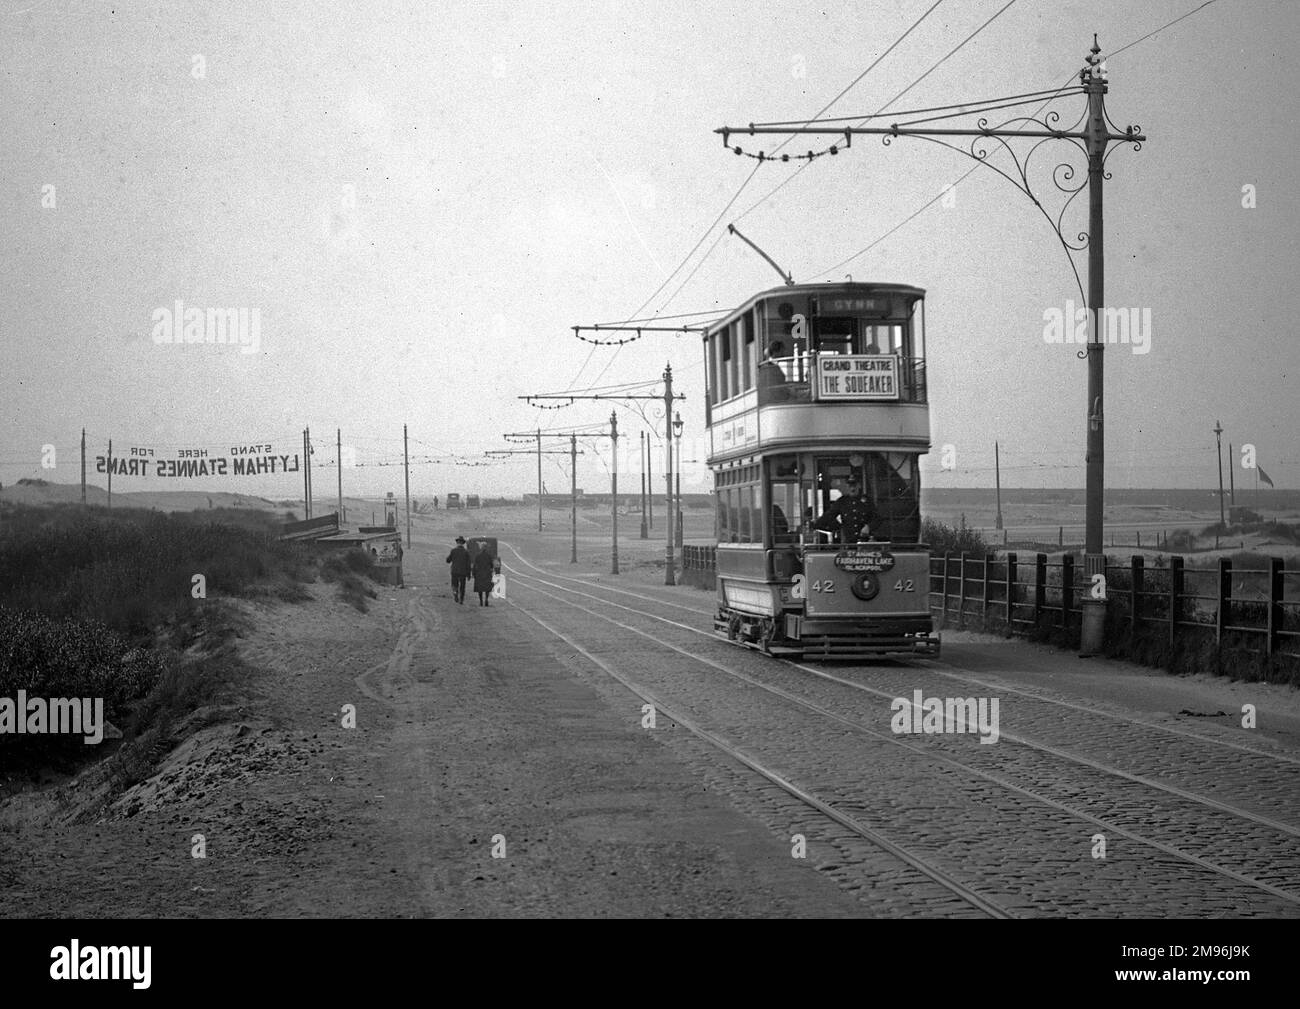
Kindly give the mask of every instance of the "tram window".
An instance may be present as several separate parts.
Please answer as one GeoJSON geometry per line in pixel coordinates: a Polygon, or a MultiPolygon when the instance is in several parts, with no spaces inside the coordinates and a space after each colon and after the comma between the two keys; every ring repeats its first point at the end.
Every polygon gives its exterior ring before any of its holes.
{"type": "Polygon", "coordinates": [[[798,459],[792,455],[773,457],[769,463],[769,476],[766,496],[769,503],[769,520],[772,544],[777,545],[797,542],[802,520],[802,510],[800,506],[798,459]]]}
{"type": "Polygon", "coordinates": [[[823,353],[847,354],[851,352],[854,337],[856,320],[850,317],[829,317],[817,319],[815,325],[816,346],[823,353]]]}
{"type": "Polygon", "coordinates": [[[864,472],[867,479],[867,492],[873,500],[876,518],[872,531],[877,539],[912,543],[920,540],[919,479],[917,456],[913,453],[873,453],[868,456],[864,472]]]}
{"type": "Polygon", "coordinates": [[[863,324],[854,351],[862,354],[891,354],[902,353],[904,348],[903,327],[898,324],[887,324],[869,325],[863,324]]]}
{"type": "Polygon", "coordinates": [[[741,543],[751,543],[751,513],[753,497],[753,489],[750,485],[739,488],[737,541],[741,543]]]}
{"type": "Polygon", "coordinates": [[[754,373],[757,362],[754,343],[754,330],[748,323],[748,316],[743,316],[736,321],[737,331],[737,339],[741,353],[740,360],[741,380],[740,391],[747,391],[754,387],[754,373]]]}

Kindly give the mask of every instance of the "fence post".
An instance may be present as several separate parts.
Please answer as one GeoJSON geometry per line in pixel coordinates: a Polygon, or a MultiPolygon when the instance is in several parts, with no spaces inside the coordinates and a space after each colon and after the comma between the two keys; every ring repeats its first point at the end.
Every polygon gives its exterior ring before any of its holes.
{"type": "Polygon", "coordinates": [[[1231,561],[1227,558],[1220,558],[1218,564],[1218,579],[1216,625],[1215,629],[1216,637],[1216,645],[1221,645],[1224,631],[1227,624],[1231,598],[1231,561]]]}
{"type": "Polygon", "coordinates": [[[966,580],[966,562],[967,554],[964,550],[960,555],[959,563],[960,577],[960,582],[958,618],[958,629],[964,628],[964,621],[967,583],[966,580]]]}
{"type": "Polygon", "coordinates": [[[1067,628],[1073,601],[1074,577],[1074,557],[1070,554],[1065,554],[1062,559],[1062,628],[1067,628]]]}
{"type": "Polygon", "coordinates": [[[991,554],[986,554],[983,563],[982,608],[981,630],[987,630],[989,599],[990,577],[990,568],[995,556],[991,554]]]}
{"type": "Polygon", "coordinates": [[[1140,624],[1141,614],[1141,595],[1144,588],[1144,556],[1134,554],[1131,558],[1131,587],[1130,620],[1132,630],[1135,634],[1140,624]]]}
{"type": "Polygon", "coordinates": [[[1184,561],[1181,556],[1170,557],[1169,636],[1169,644],[1172,651],[1174,645],[1180,606],[1180,598],[1183,592],[1184,568],[1184,561]]]}
{"type": "Polygon", "coordinates": [[[943,578],[942,610],[941,617],[941,626],[946,628],[948,611],[947,602],[949,594],[949,583],[951,568],[951,551],[946,551],[944,555],[943,578]]]}
{"type": "Polygon", "coordinates": [[[1016,553],[1012,552],[1007,555],[1006,564],[1006,619],[1008,634],[1013,627],[1014,605],[1014,593],[1016,566],[1016,553]]]}
{"type": "Polygon", "coordinates": [[[1284,563],[1282,558],[1272,557],[1270,561],[1270,576],[1266,654],[1272,656],[1280,647],[1280,637],[1278,633],[1282,628],[1283,618],[1284,576],[1284,563]]]}
{"type": "Polygon", "coordinates": [[[1041,621],[1046,599],[1046,574],[1047,554],[1037,552],[1035,562],[1035,591],[1034,608],[1035,626],[1041,621]]]}

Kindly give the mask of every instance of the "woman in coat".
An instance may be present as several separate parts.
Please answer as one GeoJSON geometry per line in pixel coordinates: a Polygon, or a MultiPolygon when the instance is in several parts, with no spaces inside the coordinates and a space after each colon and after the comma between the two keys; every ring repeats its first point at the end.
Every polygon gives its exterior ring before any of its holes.
{"type": "Polygon", "coordinates": [[[474,591],[478,594],[480,606],[490,606],[490,594],[492,590],[494,569],[493,560],[487,549],[481,547],[474,557],[472,569],[474,584],[474,591]]]}

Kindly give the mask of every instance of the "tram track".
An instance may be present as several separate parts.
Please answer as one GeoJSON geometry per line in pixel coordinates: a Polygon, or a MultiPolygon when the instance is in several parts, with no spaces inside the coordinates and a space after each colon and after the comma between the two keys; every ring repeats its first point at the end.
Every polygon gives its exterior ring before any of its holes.
{"type": "MultiPolygon", "coordinates": [[[[961,672],[945,660],[922,657],[916,658],[892,656],[891,661],[929,670],[938,675],[954,681],[1027,698],[1049,705],[1148,729],[1168,735],[1258,756],[1274,762],[1300,766],[1300,758],[1184,729],[1059,698],[1000,682],[989,681],[967,672],[961,672]]],[[[658,597],[594,581],[590,578],[577,578],[541,568],[527,560],[512,544],[504,543],[521,563],[540,574],[648,602],[712,620],[712,608],[688,606],[658,597]]],[[[814,667],[778,656],[770,656],[772,661],[786,663],[816,675],[822,672],[814,667]]],[[[717,641],[717,635],[686,624],[678,624],[683,628],[717,641]]]]}
{"type": "Polygon", "coordinates": [[[720,751],[739,762],[788,794],[914,869],[973,907],[996,919],[1014,917],[1011,911],[953,878],[943,870],[888,839],[794,783],[733,743],[706,729],[641,685],[628,678],[566,634],[511,598],[509,604],[584,657],[641,699],[654,706],[656,710],[720,751]]]}
{"type": "MultiPolygon", "coordinates": [[[[717,641],[716,636],[683,623],[552,582],[511,566],[514,575],[525,589],[541,592],[568,607],[642,637],[655,644],[749,684],[872,738],[881,747],[900,747],[914,756],[992,785],[1023,800],[1027,800],[1071,818],[1216,875],[1270,894],[1292,909],[1300,904],[1300,895],[1261,876],[1272,876],[1281,881],[1297,878],[1288,864],[1293,858],[1282,858],[1283,866],[1243,871],[1120,823],[1099,816],[1076,803],[1065,802],[999,774],[950,757],[933,745],[920,746],[846,717],[826,705],[842,706],[837,696],[821,704],[804,695],[760,681],[733,668],[666,641],[650,633],[547,591],[551,589],[624,611],[717,641]]],[[[1040,744],[1003,733],[1004,737],[1058,761],[1073,762],[1075,774],[1080,767],[1122,779],[1131,792],[1118,800],[1132,807],[1150,806],[1150,799],[1141,790],[1155,789],[1186,803],[1198,803],[1219,819],[1212,827],[1231,836],[1234,831],[1223,819],[1234,817],[1249,821],[1256,833],[1244,837],[1247,848],[1285,851],[1291,839],[1300,833],[1292,826],[1189,791],[1157,782],[1040,744]],[[1258,831],[1273,831],[1271,836],[1260,835],[1258,831]],[[1279,845],[1276,833],[1286,834],[1279,845]]],[[[798,663],[775,663],[853,690],[885,698],[889,694],[798,663]]],[[[1161,815],[1181,820],[1181,836],[1185,838],[1204,825],[1204,816],[1190,822],[1185,812],[1164,810],[1161,815]]],[[[521,564],[540,570],[514,551],[521,564]]],[[[613,590],[624,596],[639,596],[625,590],[613,590]]],[[[586,582],[579,582],[585,588],[597,588],[586,582]]],[[[647,602],[660,602],[648,597],[640,597],[647,602]]],[[[1047,768],[1055,776],[1060,768],[1047,768]]]]}

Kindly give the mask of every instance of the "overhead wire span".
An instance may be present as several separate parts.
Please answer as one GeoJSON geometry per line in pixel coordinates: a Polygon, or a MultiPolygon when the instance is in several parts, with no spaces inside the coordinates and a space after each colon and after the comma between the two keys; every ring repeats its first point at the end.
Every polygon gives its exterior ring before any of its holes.
{"type": "MultiPolygon", "coordinates": [[[[740,187],[685,257],[634,314],[638,315],[659,295],[672,279],[687,263],[726,214],[752,180],[762,163],[756,163],[754,170],[747,176],[740,187]]],[[[910,36],[944,0],[937,0],[909,26],[906,31],[821,109],[816,115],[823,114],[853,88],[899,45],[910,36]]],[[[677,296],[720,242],[721,234],[713,243],[689,275],[664,304],[664,308],[677,296]]],[[[614,353],[596,378],[602,377],[612,364],[623,344],[619,343],[614,353]]],[[[578,375],[584,369],[594,353],[594,346],[578,371],[578,375]]]]}
{"type": "MultiPolygon", "coordinates": [[[[949,183],[934,197],[888,231],[845,259],[813,275],[811,279],[815,280],[835,272],[872,249],[941,199],[948,192],[971,176],[981,165],[977,163],[973,165],[956,179],[949,183]]],[[[1129,50],[1162,31],[1197,13],[1218,0],[1207,0],[1195,8],[1172,20],[1132,42],[1104,55],[1109,59],[1129,50]]],[[[1060,89],[1063,94],[1071,82],[1077,79],[1077,74],[1072,72],[1060,89]]],[[[1036,110],[1035,115],[1041,112],[1052,99],[1048,99],[1036,110]]]]}

